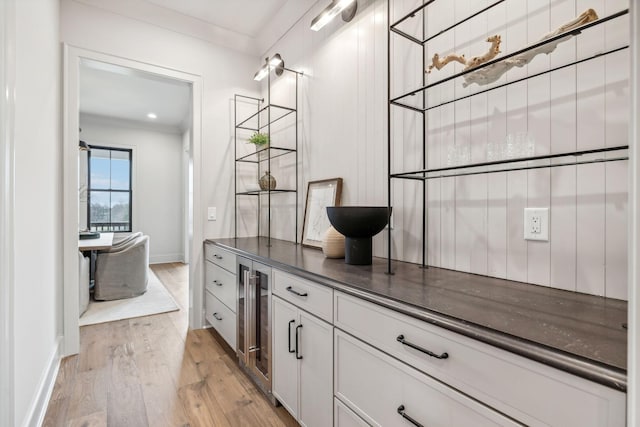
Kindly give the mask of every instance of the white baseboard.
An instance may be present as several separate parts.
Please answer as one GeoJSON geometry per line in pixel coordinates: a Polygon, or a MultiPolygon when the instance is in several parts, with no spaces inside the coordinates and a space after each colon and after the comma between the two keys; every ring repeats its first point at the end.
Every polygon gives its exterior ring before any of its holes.
{"type": "Polygon", "coordinates": [[[178,262],[184,262],[184,255],[181,253],[176,253],[174,254],[166,254],[154,255],[150,255],[149,262],[151,264],[167,263],[178,262]]]}
{"type": "Polygon", "coordinates": [[[62,337],[58,337],[55,346],[47,364],[47,367],[43,374],[38,386],[37,392],[28,412],[27,416],[24,421],[23,426],[28,427],[37,427],[42,425],[54,387],[61,361],[60,354],[62,337]]]}

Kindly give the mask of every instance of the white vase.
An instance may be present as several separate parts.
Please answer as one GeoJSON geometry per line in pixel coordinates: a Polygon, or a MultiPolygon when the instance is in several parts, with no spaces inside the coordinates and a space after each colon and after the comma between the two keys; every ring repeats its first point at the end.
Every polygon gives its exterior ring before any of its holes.
{"type": "Polygon", "coordinates": [[[331,225],[325,233],[322,240],[322,250],[324,254],[327,258],[344,258],[345,254],[345,237],[334,229],[331,225]]]}

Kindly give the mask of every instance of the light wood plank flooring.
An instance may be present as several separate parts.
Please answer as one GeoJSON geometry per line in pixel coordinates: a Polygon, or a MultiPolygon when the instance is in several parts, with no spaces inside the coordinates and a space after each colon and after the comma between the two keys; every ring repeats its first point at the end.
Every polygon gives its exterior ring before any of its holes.
{"type": "Polygon", "coordinates": [[[48,426],[114,426],[118,427],[173,426],[297,426],[297,422],[281,407],[275,409],[239,368],[235,356],[216,333],[209,330],[188,331],[188,268],[185,264],[172,263],[151,266],[155,273],[170,291],[180,307],[180,311],[82,327],[80,331],[81,354],[65,358],[62,362],[43,425],[48,426]]]}

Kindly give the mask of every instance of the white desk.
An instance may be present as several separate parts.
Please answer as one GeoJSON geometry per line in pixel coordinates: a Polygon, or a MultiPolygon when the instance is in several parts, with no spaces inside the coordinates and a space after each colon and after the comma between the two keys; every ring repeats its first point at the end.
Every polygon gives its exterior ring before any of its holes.
{"type": "Polygon", "coordinates": [[[113,243],[114,232],[101,232],[99,238],[89,239],[78,239],[78,246],[80,251],[93,251],[107,249],[111,247],[113,243]]]}

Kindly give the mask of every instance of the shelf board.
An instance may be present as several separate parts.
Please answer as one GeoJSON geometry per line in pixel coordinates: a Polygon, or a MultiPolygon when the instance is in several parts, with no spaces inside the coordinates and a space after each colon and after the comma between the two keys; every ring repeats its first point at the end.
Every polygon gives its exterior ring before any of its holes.
{"type": "MultiPolygon", "coordinates": [[[[530,45],[524,48],[484,63],[479,66],[454,74],[388,100],[390,104],[398,106],[419,112],[425,112],[427,108],[416,107],[405,101],[406,98],[420,94],[424,95],[424,91],[438,86],[455,79],[459,78],[495,64],[498,64],[506,60],[552,43],[567,37],[569,35],[576,35],[587,29],[604,23],[622,16],[628,14],[629,8],[588,23],[576,28],[530,45]]],[[[587,59],[592,59],[627,48],[628,46],[616,48],[606,52],[601,52],[587,59]]],[[[477,92],[468,96],[474,96],[481,93],[514,83],[513,81],[477,92]]],[[[558,69],[585,61],[585,59],[555,68],[558,69]]],[[[440,105],[456,101],[458,98],[445,102],[440,105]]],[[[526,80],[535,76],[528,76],[520,80],[526,80]]],[[[544,74],[554,70],[549,70],[538,74],[544,74]]],[[[437,107],[438,106],[432,106],[428,109],[437,107]]]]}
{"type": "Polygon", "coordinates": [[[246,195],[257,196],[271,194],[292,193],[296,193],[297,191],[298,190],[282,189],[277,189],[268,191],[263,190],[259,190],[240,192],[235,192],[236,196],[241,195],[246,195]]]}
{"type": "Polygon", "coordinates": [[[268,126],[273,123],[283,118],[296,111],[294,108],[292,108],[275,104],[270,104],[261,108],[255,113],[251,115],[242,121],[236,124],[235,127],[240,129],[255,130],[261,129],[268,126]],[[271,109],[273,109],[275,114],[277,115],[276,118],[271,119],[267,124],[260,126],[258,124],[256,128],[245,126],[249,121],[258,117],[262,113],[271,109]]]}
{"type": "Polygon", "coordinates": [[[583,160],[577,160],[578,157],[619,151],[628,150],[629,145],[597,149],[555,154],[507,159],[495,161],[476,163],[439,168],[428,169],[390,174],[390,178],[417,180],[422,181],[432,179],[493,173],[569,166],[616,161],[628,160],[628,156],[620,155],[613,157],[590,158],[583,160]],[[565,161],[553,164],[550,160],[565,158],[567,157],[576,157],[575,161],[565,161]],[[492,167],[502,165],[511,165],[511,167],[493,168],[492,167]],[[539,162],[549,160],[549,164],[540,164],[539,162]],[[483,168],[481,170],[471,170],[471,169],[483,168]]]}
{"type": "Polygon", "coordinates": [[[437,108],[462,100],[466,99],[517,83],[524,81],[575,65],[586,62],[624,50],[628,49],[630,45],[625,45],[620,47],[596,54],[592,56],[575,61],[530,75],[522,78],[512,80],[463,96],[451,99],[423,108],[416,107],[399,101],[391,101],[390,104],[419,112],[425,112],[437,108]]]}
{"type": "Polygon", "coordinates": [[[424,39],[420,39],[405,32],[398,28],[402,23],[411,18],[413,18],[420,12],[425,13],[424,9],[428,7],[432,3],[436,0],[430,0],[410,12],[389,26],[389,30],[399,35],[420,45],[423,45],[433,39],[453,29],[458,26],[504,2],[506,0],[498,0],[482,9],[475,12],[465,18],[446,28],[439,31],[432,36],[428,36],[424,39]]]}
{"type": "Polygon", "coordinates": [[[297,151],[294,149],[278,147],[268,147],[246,155],[240,157],[236,159],[237,162],[256,163],[263,162],[292,153],[297,151]]]}

